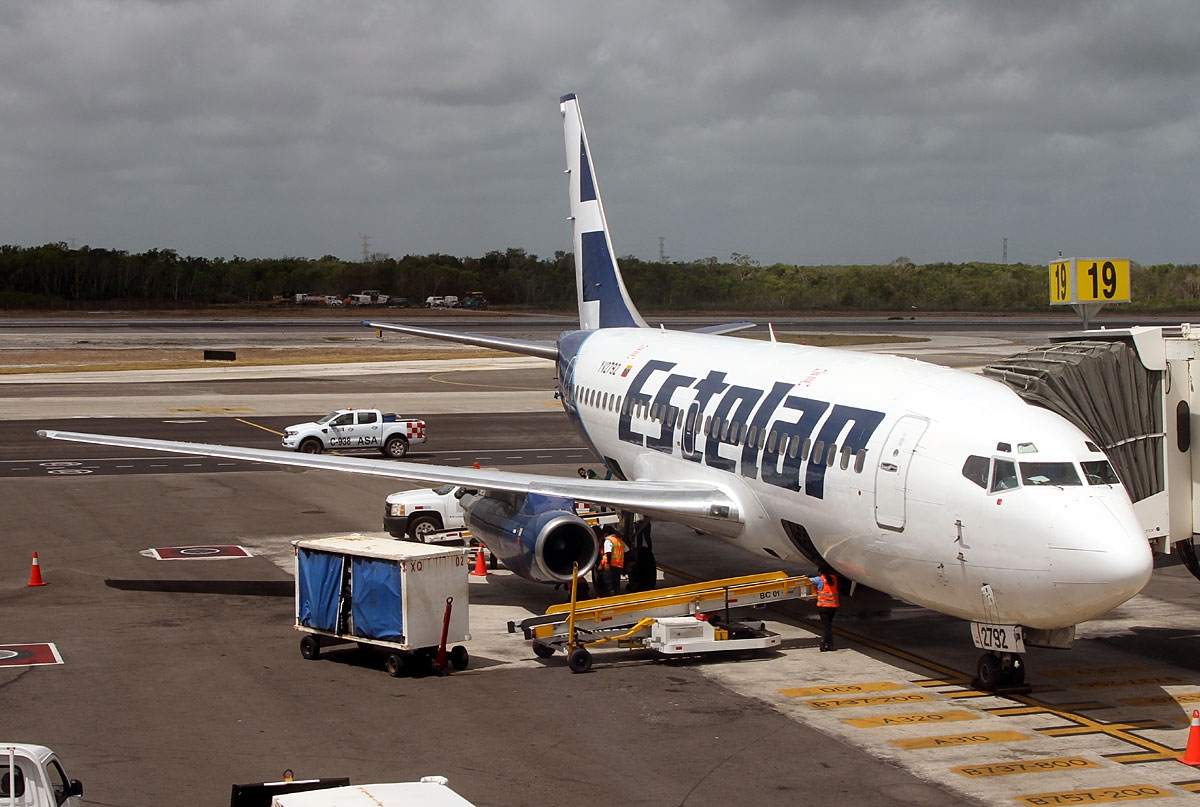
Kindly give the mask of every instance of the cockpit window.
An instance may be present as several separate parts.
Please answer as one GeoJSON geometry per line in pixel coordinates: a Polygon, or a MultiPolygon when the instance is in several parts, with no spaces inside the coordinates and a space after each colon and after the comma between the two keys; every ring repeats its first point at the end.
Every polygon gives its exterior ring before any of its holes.
{"type": "Polygon", "coordinates": [[[1099,461],[1086,461],[1081,463],[1086,478],[1089,485],[1113,485],[1121,483],[1110,463],[1104,459],[1099,461]]]}
{"type": "Polygon", "coordinates": [[[993,464],[993,471],[990,492],[997,492],[1018,487],[1016,468],[1015,463],[1011,461],[996,459],[993,464]]]}
{"type": "Polygon", "coordinates": [[[1089,440],[1084,442],[1086,447],[1090,452],[1097,453],[1101,453],[1100,450],[1092,441],[1089,440]]]}
{"type": "Polygon", "coordinates": [[[1082,484],[1075,467],[1072,463],[1064,462],[1020,462],[1022,484],[1031,486],[1042,485],[1069,486],[1077,486],[1082,484]]]}
{"type": "Polygon", "coordinates": [[[988,458],[972,455],[967,458],[962,469],[962,475],[967,479],[984,489],[987,489],[988,475],[990,462],[988,458]]]}
{"type": "Polygon", "coordinates": [[[1030,442],[1026,442],[1024,443],[1019,443],[1017,447],[1017,454],[1024,454],[1037,453],[1036,445],[1030,442]]]}

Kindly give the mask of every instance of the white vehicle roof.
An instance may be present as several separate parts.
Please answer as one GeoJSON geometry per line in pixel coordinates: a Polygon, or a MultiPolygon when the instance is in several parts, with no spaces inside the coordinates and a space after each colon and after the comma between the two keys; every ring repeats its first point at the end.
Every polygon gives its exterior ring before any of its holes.
{"type": "Polygon", "coordinates": [[[53,751],[49,747],[33,744],[0,742],[0,767],[7,767],[7,759],[10,749],[15,749],[17,754],[43,763],[53,755],[53,751]]]}
{"type": "Polygon", "coordinates": [[[448,786],[434,781],[420,782],[367,784],[274,796],[271,807],[402,807],[472,807],[471,803],[451,790],[448,786]]]}

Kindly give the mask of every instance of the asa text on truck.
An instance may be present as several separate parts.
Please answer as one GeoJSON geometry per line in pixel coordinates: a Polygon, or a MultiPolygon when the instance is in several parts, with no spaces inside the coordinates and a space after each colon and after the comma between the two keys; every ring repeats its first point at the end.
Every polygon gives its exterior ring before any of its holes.
{"type": "Polygon", "coordinates": [[[317,454],[327,450],[348,450],[371,449],[380,451],[384,456],[398,458],[405,456],[412,444],[424,443],[426,426],[423,420],[399,416],[374,409],[340,409],[315,421],[292,425],[285,429],[282,447],[289,450],[317,454]]]}

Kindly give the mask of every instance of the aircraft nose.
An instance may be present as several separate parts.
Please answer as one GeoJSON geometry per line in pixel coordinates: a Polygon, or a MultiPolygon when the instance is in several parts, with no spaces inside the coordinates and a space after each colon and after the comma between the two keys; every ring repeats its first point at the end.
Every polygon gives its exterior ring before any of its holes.
{"type": "Polygon", "coordinates": [[[1151,550],[1131,506],[1114,508],[1104,499],[1093,499],[1064,510],[1057,518],[1052,530],[1049,548],[1051,575],[1063,603],[1082,621],[1099,616],[1136,595],[1150,579],[1153,566],[1151,550]]]}

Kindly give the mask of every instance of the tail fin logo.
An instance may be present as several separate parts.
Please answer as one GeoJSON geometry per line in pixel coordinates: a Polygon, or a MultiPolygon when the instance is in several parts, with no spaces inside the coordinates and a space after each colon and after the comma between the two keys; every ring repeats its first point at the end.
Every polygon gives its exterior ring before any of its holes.
{"type": "Polygon", "coordinates": [[[560,111],[563,116],[569,180],[569,189],[580,325],[583,330],[618,327],[647,327],[631,301],[615,259],[581,114],[576,96],[571,94],[561,98],[560,111]]]}

